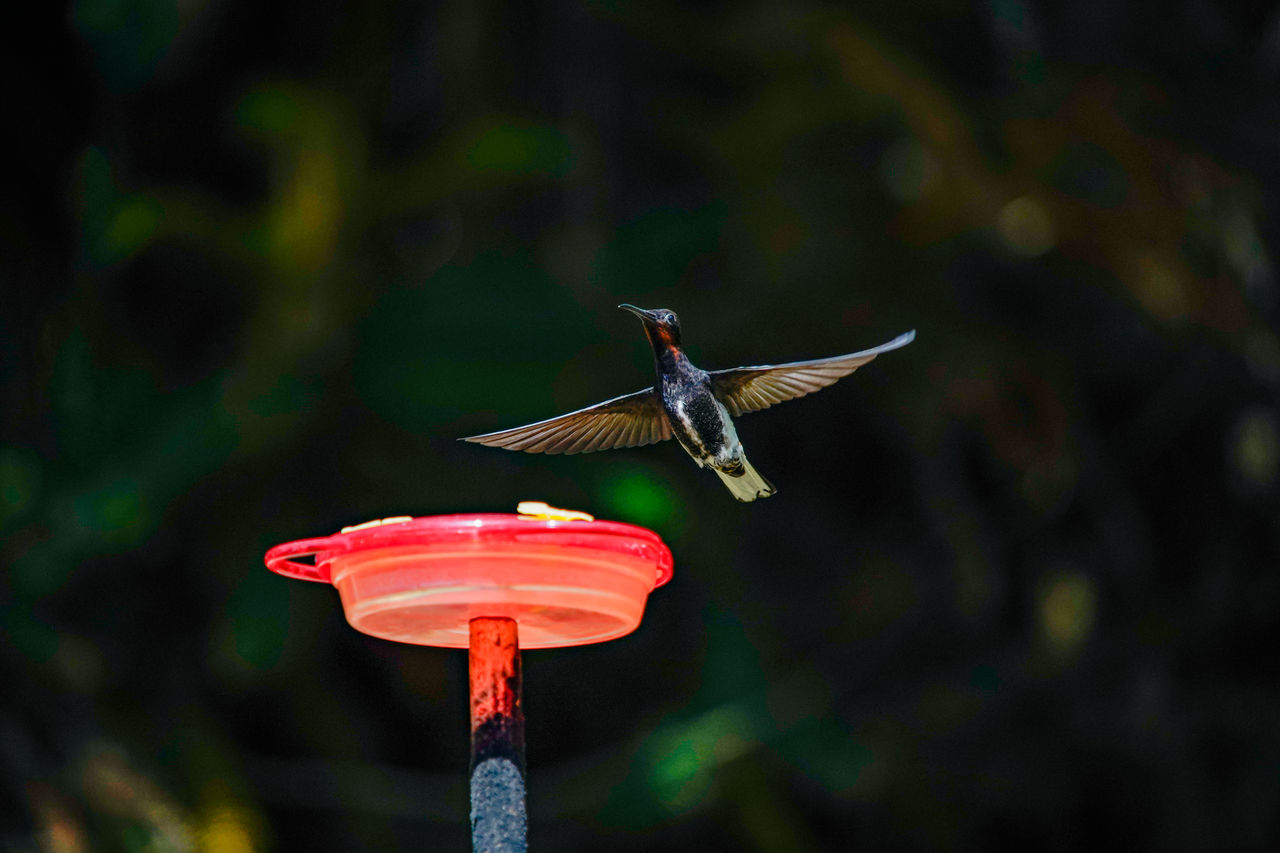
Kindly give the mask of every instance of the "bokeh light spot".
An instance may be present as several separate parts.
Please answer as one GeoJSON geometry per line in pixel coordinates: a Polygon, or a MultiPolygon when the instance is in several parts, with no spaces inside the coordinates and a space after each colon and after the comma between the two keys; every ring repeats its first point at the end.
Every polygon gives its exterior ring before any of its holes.
{"type": "Polygon", "coordinates": [[[1156,253],[1149,252],[1138,255],[1133,262],[1132,281],[1135,294],[1146,309],[1160,321],[1173,322],[1185,319],[1191,311],[1191,299],[1185,283],[1173,263],[1156,253]]]}
{"type": "Polygon", "coordinates": [[[1096,593],[1092,582],[1082,574],[1071,573],[1057,576],[1044,587],[1040,603],[1040,617],[1043,632],[1053,649],[1059,653],[1067,654],[1077,651],[1090,634],[1095,620],[1096,608],[1096,593]]]}
{"type": "Polygon", "coordinates": [[[560,133],[549,127],[501,125],[487,131],[476,140],[467,153],[467,162],[473,168],[479,170],[493,169],[521,174],[539,172],[555,175],[564,174],[570,167],[573,154],[567,141],[560,133]]]}
{"type": "Polygon", "coordinates": [[[668,486],[644,469],[633,469],[616,475],[606,480],[602,489],[601,499],[608,508],[610,514],[629,522],[644,526],[661,526],[671,521],[675,513],[677,503],[676,498],[668,486]]]}
{"type": "Polygon", "coordinates": [[[1039,202],[1027,195],[1015,199],[1004,206],[997,218],[997,230],[1006,246],[1012,251],[1025,257],[1036,257],[1049,251],[1055,245],[1055,237],[1052,223],[1048,213],[1039,202]]]}
{"type": "Polygon", "coordinates": [[[242,126],[270,133],[277,133],[285,131],[293,127],[297,120],[299,110],[296,101],[287,93],[281,90],[268,88],[251,92],[242,99],[237,109],[236,118],[242,126]]]}
{"type": "Polygon", "coordinates": [[[232,804],[222,803],[209,810],[198,831],[200,850],[206,853],[251,853],[256,849],[252,833],[245,815],[232,804]]]}
{"type": "Polygon", "coordinates": [[[327,266],[335,251],[343,213],[336,163],[331,152],[308,149],[301,152],[288,185],[283,188],[272,209],[270,253],[276,268],[286,274],[313,273],[327,266]]]}
{"type": "Polygon", "coordinates": [[[162,210],[154,200],[139,196],[127,200],[117,208],[105,235],[106,246],[117,256],[126,257],[140,248],[153,236],[160,221],[162,210]]]}
{"type": "Polygon", "coordinates": [[[1271,412],[1263,409],[1254,409],[1243,414],[1235,426],[1232,447],[1233,463],[1244,483],[1256,491],[1266,489],[1274,482],[1280,462],[1280,439],[1277,435],[1277,423],[1271,412]]]}
{"type": "Polygon", "coordinates": [[[651,784],[657,797],[668,805],[683,806],[691,805],[693,800],[700,795],[701,790],[695,789],[690,784],[699,774],[702,764],[692,741],[683,741],[678,744],[654,766],[651,776],[651,784]]]}

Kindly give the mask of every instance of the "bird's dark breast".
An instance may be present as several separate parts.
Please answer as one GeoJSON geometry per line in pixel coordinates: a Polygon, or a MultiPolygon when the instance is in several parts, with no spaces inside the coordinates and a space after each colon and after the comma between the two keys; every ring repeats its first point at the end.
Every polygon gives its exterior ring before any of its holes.
{"type": "Polygon", "coordinates": [[[686,412],[700,435],[710,451],[717,452],[723,444],[724,436],[724,426],[719,408],[715,404],[714,398],[709,394],[700,394],[692,399],[686,406],[686,412]]]}
{"type": "Polygon", "coordinates": [[[687,424],[695,435],[689,436],[679,435],[680,441],[687,445],[692,444],[691,450],[701,450],[714,456],[724,445],[724,426],[722,418],[713,396],[709,392],[680,395],[669,401],[671,405],[668,413],[673,427],[678,434],[684,432],[683,427],[687,424]],[[684,418],[680,419],[676,407],[683,409],[684,418]]]}

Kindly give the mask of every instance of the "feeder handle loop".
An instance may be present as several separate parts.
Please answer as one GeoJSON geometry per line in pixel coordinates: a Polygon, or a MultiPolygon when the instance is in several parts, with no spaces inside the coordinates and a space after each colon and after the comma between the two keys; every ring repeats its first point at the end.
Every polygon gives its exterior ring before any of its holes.
{"type": "Polygon", "coordinates": [[[671,580],[673,573],[673,557],[669,549],[663,544],[659,543],[657,550],[658,556],[656,571],[655,589],[664,585],[671,580]]]}
{"type": "Polygon", "coordinates": [[[312,555],[333,548],[333,536],[298,540],[273,547],[265,555],[264,560],[267,567],[274,572],[299,579],[325,583],[330,583],[327,568],[322,574],[320,566],[297,562],[294,558],[312,555]]]}

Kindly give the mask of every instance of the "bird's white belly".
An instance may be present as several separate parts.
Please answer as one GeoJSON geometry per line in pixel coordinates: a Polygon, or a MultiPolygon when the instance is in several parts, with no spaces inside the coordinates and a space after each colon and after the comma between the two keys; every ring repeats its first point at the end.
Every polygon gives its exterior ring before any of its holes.
{"type": "Polygon", "coordinates": [[[732,420],[726,408],[717,400],[715,404],[719,413],[722,426],[722,440],[717,451],[713,454],[703,442],[695,425],[687,413],[684,401],[676,401],[674,408],[675,419],[678,423],[677,436],[681,444],[700,467],[708,467],[719,468],[740,458],[742,454],[741,445],[732,420]]]}

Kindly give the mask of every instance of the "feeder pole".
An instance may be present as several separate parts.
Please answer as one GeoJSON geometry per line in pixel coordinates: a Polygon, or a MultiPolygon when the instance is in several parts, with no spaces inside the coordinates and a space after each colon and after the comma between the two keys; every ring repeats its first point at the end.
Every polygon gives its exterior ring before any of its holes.
{"type": "Polygon", "coordinates": [[[524,752],[524,720],[521,702],[522,687],[517,622],[509,618],[480,617],[470,620],[469,673],[471,704],[471,772],[470,783],[472,840],[474,853],[527,853],[527,827],[524,752]]]}

